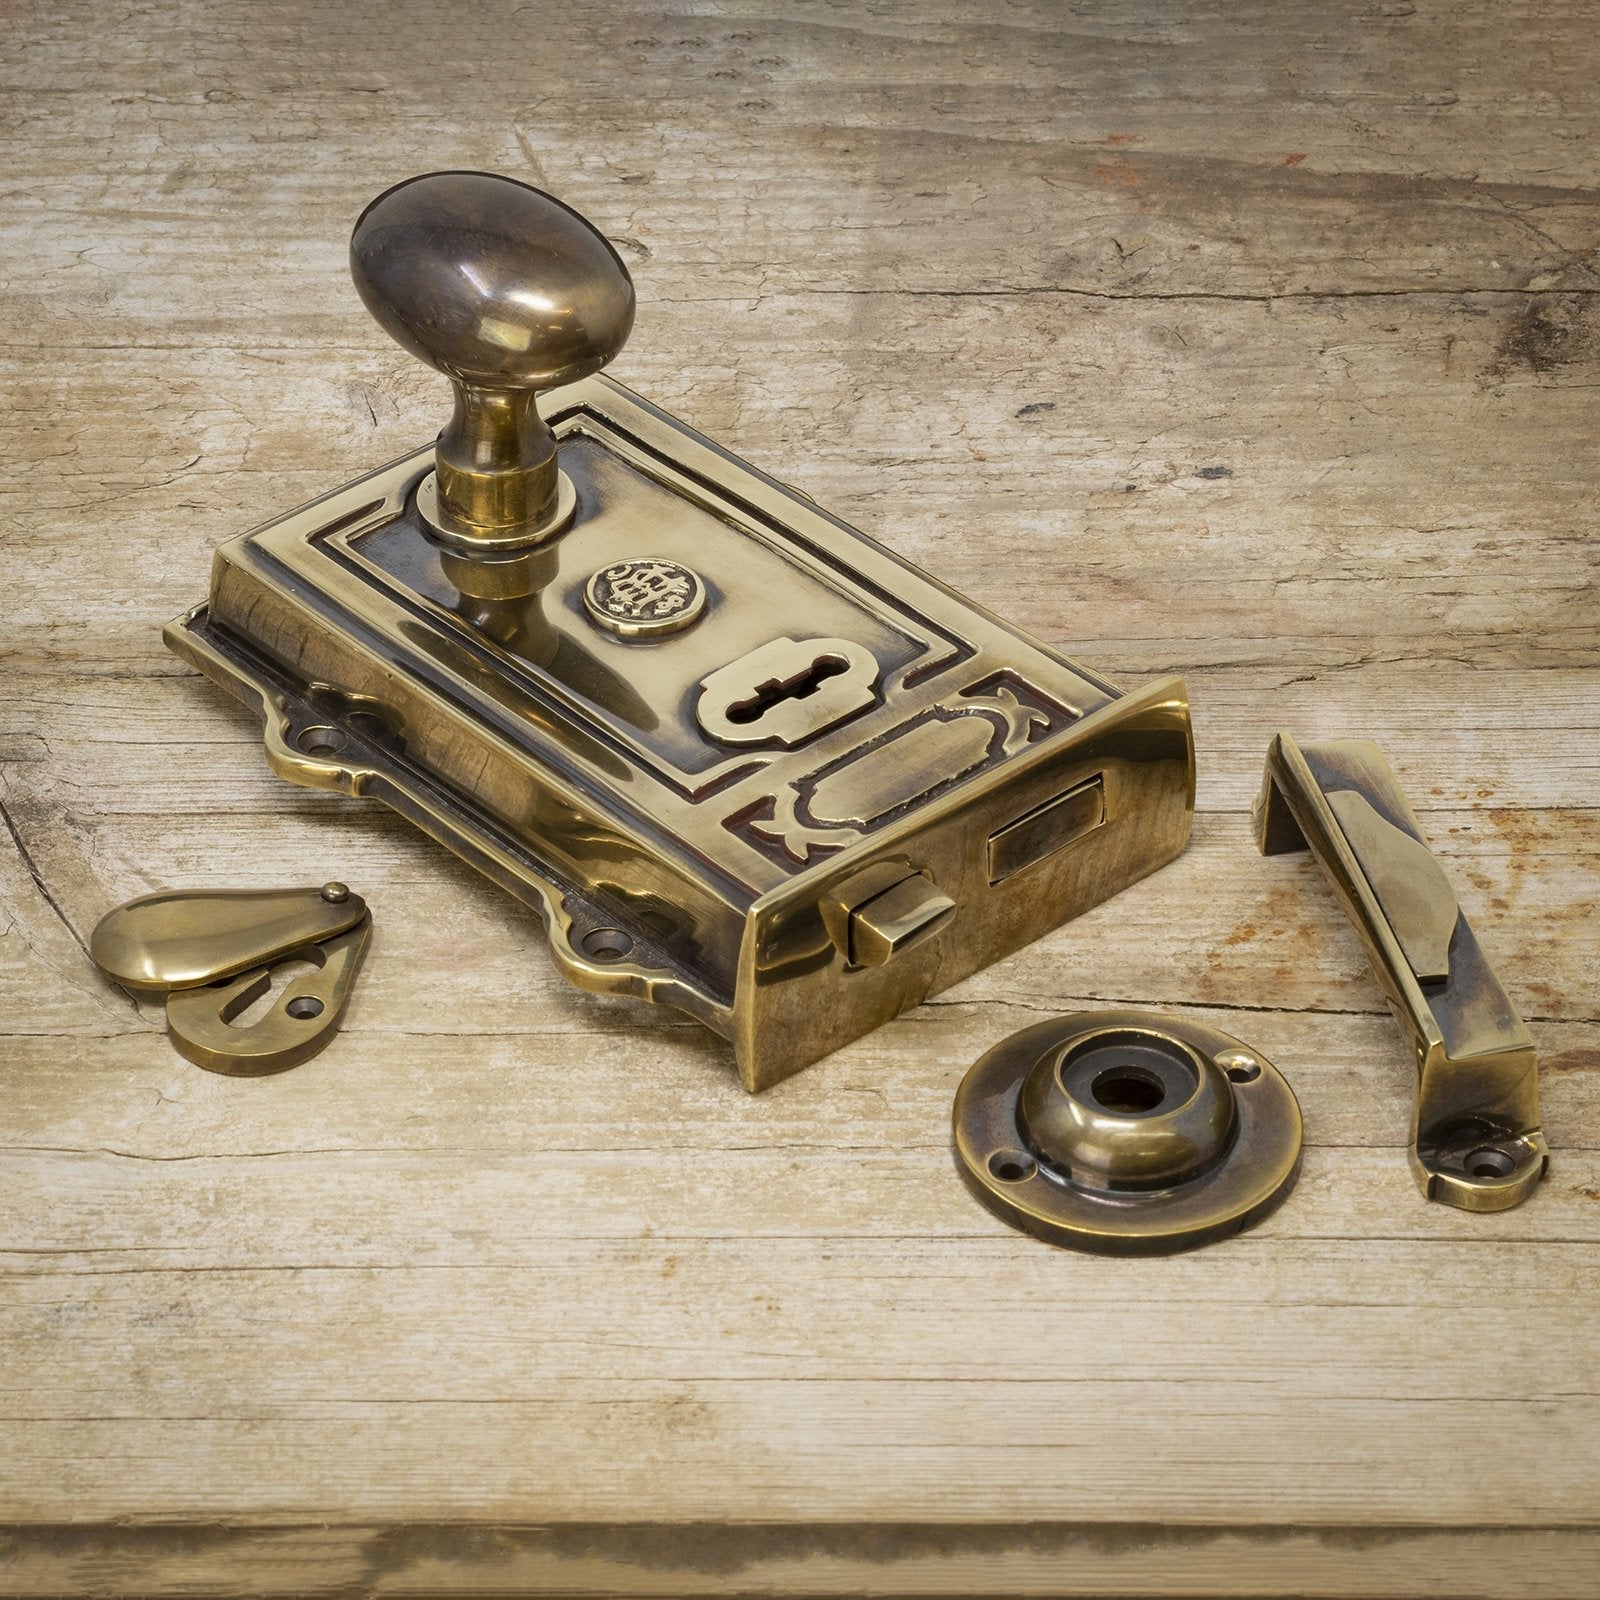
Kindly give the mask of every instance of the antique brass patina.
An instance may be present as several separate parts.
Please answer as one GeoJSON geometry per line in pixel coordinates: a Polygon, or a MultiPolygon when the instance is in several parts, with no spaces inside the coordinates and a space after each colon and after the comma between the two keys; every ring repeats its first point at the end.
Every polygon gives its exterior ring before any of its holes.
{"type": "Polygon", "coordinates": [[[1529,1197],[1548,1167],[1548,1150],[1539,1125],[1536,1047],[1487,961],[1444,873],[1432,855],[1394,774],[1375,744],[1360,739],[1301,746],[1281,733],[1270,746],[1256,816],[1258,842],[1265,855],[1310,848],[1326,872],[1360,937],[1403,1031],[1415,1050],[1418,1080],[1410,1162],[1427,1198],[1479,1213],[1509,1209],[1529,1197]]]}
{"type": "Polygon", "coordinates": [[[166,994],[168,1034],[180,1054],[208,1070],[234,1076],[261,1076],[298,1066],[327,1046],[339,1027],[370,939],[371,919],[363,899],[338,882],[317,889],[165,891],[136,898],[106,914],[92,934],[89,953],[106,976],[134,991],[166,994]],[[302,962],[309,970],[291,980],[263,1016],[245,1023],[242,1015],[269,991],[276,964],[302,962]]]}
{"type": "Polygon", "coordinates": [[[1097,1253],[1168,1254],[1214,1241],[1251,1225],[1285,1197],[1297,1176],[1302,1137],[1300,1109],[1288,1084],[1266,1059],[1228,1035],[1199,1023],[1140,1011],[1111,1011],[1068,1016],[1037,1023],[1002,1040],[971,1068],[957,1091],[952,1114],[957,1166],[981,1202],[1013,1226],[1055,1243],[1097,1253]]]}
{"type": "Polygon", "coordinates": [[[1177,678],[1126,694],[975,606],[596,371],[618,350],[632,321],[633,289],[610,245],[558,201],[503,177],[447,172],[413,180],[379,197],[356,226],[351,262],[364,299],[400,343],[451,376],[457,408],[440,439],[220,548],[208,602],[167,629],[170,646],[264,715],[268,762],[289,780],[382,799],[541,913],[558,966],[581,987],[675,1004],[732,1040],[744,1085],[762,1089],[1113,894],[1177,856],[1190,833],[1193,758],[1186,697],[1177,678]]]}

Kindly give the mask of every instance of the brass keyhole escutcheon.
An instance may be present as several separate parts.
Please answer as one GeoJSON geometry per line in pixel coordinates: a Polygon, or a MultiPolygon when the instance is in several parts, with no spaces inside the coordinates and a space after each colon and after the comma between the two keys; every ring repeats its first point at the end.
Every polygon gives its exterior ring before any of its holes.
{"type": "Polygon", "coordinates": [[[703,730],[721,743],[793,748],[878,704],[878,663],[872,652],[850,640],[826,637],[799,640],[785,636],[764,644],[707,676],[701,683],[695,713],[703,730]]]}
{"type": "MultiPolygon", "coordinates": [[[[364,900],[342,883],[330,882],[316,889],[167,891],[139,897],[105,915],[89,941],[92,958],[106,976],[136,992],[165,993],[168,1035],[180,1055],[209,1071],[240,1077],[269,1075],[299,1065],[323,1049],[338,1031],[370,941],[372,922],[364,900]],[[275,976],[300,967],[270,1000],[275,976]]],[[[337,730],[307,729],[321,737],[337,730]]]]}
{"type": "Polygon", "coordinates": [[[773,678],[760,685],[753,696],[728,707],[725,714],[728,721],[741,727],[759,722],[767,712],[779,706],[786,700],[797,701],[808,699],[817,692],[828,679],[845,673],[849,667],[849,661],[834,655],[822,655],[813,660],[811,664],[793,676],[786,679],[773,678]]]}

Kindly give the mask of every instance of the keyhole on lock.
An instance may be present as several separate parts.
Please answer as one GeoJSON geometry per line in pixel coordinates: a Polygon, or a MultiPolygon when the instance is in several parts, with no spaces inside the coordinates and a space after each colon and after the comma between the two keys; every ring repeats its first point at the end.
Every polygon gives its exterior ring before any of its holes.
{"type": "Polygon", "coordinates": [[[770,745],[792,748],[880,702],[876,689],[879,667],[874,654],[864,646],[836,636],[798,640],[784,636],[762,645],[702,679],[694,711],[701,726],[714,740],[733,745],[770,745]]]}
{"type": "Polygon", "coordinates": [[[815,694],[825,681],[848,671],[850,663],[838,655],[818,656],[801,672],[783,679],[771,679],[757,687],[754,695],[727,707],[724,714],[729,722],[742,726],[758,722],[770,709],[784,701],[803,700],[815,694]]]}

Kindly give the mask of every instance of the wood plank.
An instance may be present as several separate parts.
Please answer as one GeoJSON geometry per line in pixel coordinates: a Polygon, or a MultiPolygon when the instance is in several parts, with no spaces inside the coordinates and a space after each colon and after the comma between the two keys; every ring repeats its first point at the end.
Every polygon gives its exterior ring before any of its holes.
{"type": "MultiPolygon", "coordinates": [[[[1570,467],[1587,452],[1600,347],[1576,337],[1553,370],[1495,378],[1497,352],[1526,305],[1512,296],[1408,296],[1402,320],[1390,300],[1162,304],[978,296],[934,303],[899,295],[844,299],[797,295],[750,308],[736,300],[656,306],[651,341],[625,353],[617,375],[1005,616],[1114,676],[1235,666],[1289,678],[1375,664],[1531,669],[1585,665],[1593,637],[1596,553],[1583,528],[1589,484],[1570,467]],[[708,323],[733,330],[715,367],[682,358],[708,323]]],[[[1,501],[36,560],[21,570],[17,617],[25,650],[162,672],[152,630],[203,595],[210,546],[424,441],[436,425],[445,385],[399,351],[388,353],[347,287],[337,292],[340,343],[241,366],[229,350],[50,350],[51,395],[29,368],[12,385],[17,408],[38,420],[23,450],[49,469],[41,489],[20,479],[1,501]],[[136,597],[85,596],[85,610],[63,617],[58,595],[81,544],[113,536],[146,578],[136,597]],[[133,422],[92,402],[98,386],[156,397],[133,422]],[[58,536],[66,515],[82,529],[74,542],[58,536]]]]}
{"type": "Polygon", "coordinates": [[[15,7],[0,82],[9,149],[0,332],[5,608],[0,614],[0,1350],[0,1586],[6,1593],[1502,1595],[1511,1589],[1588,1600],[1600,1546],[1600,939],[1600,628],[1593,393],[1600,380],[1600,39],[1577,0],[1333,8],[1314,0],[887,8],[834,0],[628,7],[131,0],[117,14],[67,0],[15,7]],[[616,237],[640,285],[641,318],[616,375],[999,613],[1120,682],[1181,670],[1191,686],[1200,772],[1195,843],[1173,867],[755,1100],[736,1087],[725,1046],[677,1014],[575,993],[553,974],[535,919],[375,805],[291,790],[266,774],[253,721],[160,648],[159,625],[201,597],[216,543],[417,445],[440,425],[444,384],[384,340],[347,283],[345,230],[383,184],[441,165],[493,168],[551,186],[616,237]],[[1253,1232],[1194,1255],[1138,1264],[1052,1251],[1007,1230],[963,1192],[948,1152],[949,1099],[967,1064],[1009,1030],[1048,1014],[1114,1003],[1172,1007],[1243,1036],[1286,1070],[1307,1116],[1305,1170],[1291,1199],[1253,1232]],[[1309,860],[1257,856],[1245,815],[1275,731],[1379,740],[1538,1044],[1552,1176],[1525,1208],[1481,1218],[1422,1203],[1405,1164],[1414,1069],[1353,937],[1309,860]],[[370,894],[377,938],[340,1039],[311,1065],[256,1083],[201,1074],[166,1045],[160,1010],[98,980],[83,945],[104,909],[155,886],[313,882],[333,875],[370,894]]]}
{"type": "Polygon", "coordinates": [[[1244,1525],[1202,1529],[1127,1520],[1107,1525],[1036,1523],[1019,1528],[970,1523],[690,1526],[655,1525],[271,1526],[246,1533],[234,1527],[59,1526],[14,1552],[9,1572],[13,1595],[42,1597],[89,1591],[137,1570],[153,1592],[235,1596],[320,1594],[522,1596],[741,1596],[753,1593],[801,1593],[819,1596],[972,1596],[1004,1571],[1016,1596],[1146,1596],[1153,1592],[1259,1597],[1434,1596],[1443,1573],[1461,1600],[1500,1600],[1507,1573],[1551,1600],[1589,1600],[1597,1544],[1592,1534],[1545,1527],[1444,1534],[1437,1530],[1368,1526],[1283,1532],[1244,1525]]]}

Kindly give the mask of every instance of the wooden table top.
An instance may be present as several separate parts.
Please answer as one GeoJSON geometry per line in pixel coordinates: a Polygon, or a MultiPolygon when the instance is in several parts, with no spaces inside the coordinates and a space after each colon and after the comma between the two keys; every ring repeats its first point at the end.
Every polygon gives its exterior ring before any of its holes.
{"type": "Polygon", "coordinates": [[[1600,1539],[1600,1123],[1597,499],[1600,495],[1600,33],[1577,4],[1019,3],[600,5],[21,0],[5,21],[3,639],[0,1051],[0,1590],[7,1594],[1593,1594],[1600,1539]],[[254,720],[162,649],[159,625],[203,597],[213,545],[425,441],[445,416],[446,386],[382,335],[347,281],[347,227],[380,187],[435,167],[492,168],[555,190],[618,242],[641,300],[617,377],[985,605],[1124,685],[1181,670],[1194,702],[1200,784],[1193,846],[1169,869],[759,1098],[741,1092],[724,1045],[678,1014],[578,994],[556,978],[534,918],[380,807],[290,788],[267,774],[254,720]],[[949,1157],[949,1102],[968,1063],[1018,1025],[1071,1009],[1131,1003],[1208,1019],[1264,1050],[1299,1092],[1308,1140],[1300,1186],[1256,1231],[1184,1257],[1131,1263],[1056,1251],[1008,1230],[966,1194],[949,1157]],[[1276,730],[1381,743],[1539,1047],[1551,1177],[1526,1207],[1486,1218],[1423,1203],[1405,1163],[1414,1072],[1354,936],[1309,858],[1256,856],[1246,813],[1276,730]],[[376,941],[340,1039],[305,1068],[256,1082],[206,1075],[173,1054],[159,1012],[99,980],[83,946],[109,906],[155,887],[315,882],[337,875],[370,897],[376,941]]]}

